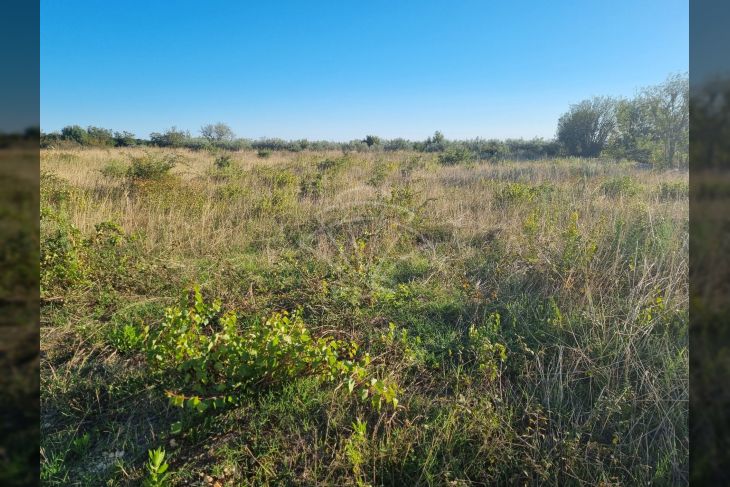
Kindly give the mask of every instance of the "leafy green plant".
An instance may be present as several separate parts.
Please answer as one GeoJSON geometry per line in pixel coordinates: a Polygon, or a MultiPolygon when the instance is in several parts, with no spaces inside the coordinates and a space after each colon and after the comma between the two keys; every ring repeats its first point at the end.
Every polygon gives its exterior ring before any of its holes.
{"type": "Polygon", "coordinates": [[[604,182],[601,186],[601,190],[606,196],[613,197],[617,197],[621,196],[628,197],[637,195],[641,190],[641,185],[634,179],[630,176],[621,176],[619,177],[614,177],[604,182]]]}
{"type": "Polygon", "coordinates": [[[272,155],[273,151],[269,149],[261,149],[257,151],[257,156],[260,158],[265,159],[263,158],[268,158],[272,155]]]}
{"type": "Polygon", "coordinates": [[[240,396],[257,389],[281,386],[300,377],[316,377],[324,381],[347,380],[349,393],[359,391],[363,400],[369,398],[378,409],[385,403],[397,406],[397,386],[391,382],[370,377],[366,369],[370,362],[369,354],[358,357],[358,345],[326,337],[314,338],[297,313],[278,312],[263,321],[254,321],[240,327],[236,313],[223,311],[219,300],[209,304],[204,301],[200,290],[196,287],[192,304],[186,308],[176,307],[166,309],[163,323],[152,331],[149,326],[143,327],[148,361],[155,371],[163,375],[167,384],[176,386],[166,392],[172,404],[202,412],[210,408],[219,409],[236,402],[240,396]]]}
{"type": "Polygon", "coordinates": [[[160,179],[166,176],[172,168],[176,166],[179,158],[175,154],[161,153],[156,153],[148,152],[141,156],[131,156],[131,164],[126,173],[127,177],[133,180],[151,180],[160,179]]]}
{"type": "Polygon", "coordinates": [[[100,171],[102,175],[108,178],[113,179],[118,179],[123,178],[127,175],[128,169],[127,165],[118,160],[115,159],[108,162],[100,171]]]}
{"type": "Polygon", "coordinates": [[[145,487],[164,487],[170,484],[168,480],[169,474],[168,470],[169,466],[165,461],[166,454],[164,448],[160,447],[156,449],[148,451],[148,460],[145,466],[147,470],[148,474],[142,485],[145,487]]]}
{"type": "Polygon", "coordinates": [[[439,163],[446,165],[456,165],[471,162],[473,159],[473,153],[468,148],[458,145],[449,148],[438,156],[439,163]]]}
{"type": "Polygon", "coordinates": [[[362,479],[362,466],[365,460],[365,452],[368,443],[366,435],[367,429],[367,422],[357,418],[352,425],[353,433],[347,440],[345,447],[345,451],[347,458],[351,464],[352,472],[358,485],[365,485],[362,479]]]}
{"type": "Polygon", "coordinates": [[[123,353],[127,353],[142,349],[144,342],[145,336],[142,330],[131,324],[125,324],[125,325],[113,328],[109,338],[113,346],[114,346],[123,353]]]}
{"type": "Polygon", "coordinates": [[[41,222],[44,227],[49,227],[41,242],[40,253],[40,259],[41,295],[43,296],[52,291],[71,287],[85,283],[88,277],[88,269],[83,259],[83,237],[80,231],[72,224],[66,218],[63,214],[46,207],[41,210],[41,222]]]}
{"type": "Polygon", "coordinates": [[[71,452],[77,455],[83,455],[87,450],[90,444],[90,435],[87,431],[84,434],[78,437],[73,439],[71,443],[71,452]]]}
{"type": "Polygon", "coordinates": [[[484,371],[490,380],[494,380],[498,374],[500,365],[507,359],[506,348],[503,344],[494,341],[494,337],[498,336],[501,319],[499,313],[491,313],[484,324],[479,326],[475,325],[470,326],[468,334],[470,350],[478,366],[479,370],[484,371]]]}
{"type": "Polygon", "coordinates": [[[535,187],[521,183],[508,183],[500,188],[500,189],[495,195],[495,202],[497,206],[504,207],[514,204],[521,203],[525,203],[533,201],[539,192],[535,187]]]}

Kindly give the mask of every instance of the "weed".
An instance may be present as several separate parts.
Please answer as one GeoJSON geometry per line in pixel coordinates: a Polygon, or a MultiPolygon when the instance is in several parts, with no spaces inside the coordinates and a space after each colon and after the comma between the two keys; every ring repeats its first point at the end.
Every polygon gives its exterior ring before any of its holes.
{"type": "Polygon", "coordinates": [[[145,466],[147,470],[148,474],[143,483],[143,487],[165,487],[169,485],[168,477],[169,475],[168,470],[169,466],[165,461],[166,454],[164,448],[160,447],[156,449],[148,451],[148,460],[145,466]]]}

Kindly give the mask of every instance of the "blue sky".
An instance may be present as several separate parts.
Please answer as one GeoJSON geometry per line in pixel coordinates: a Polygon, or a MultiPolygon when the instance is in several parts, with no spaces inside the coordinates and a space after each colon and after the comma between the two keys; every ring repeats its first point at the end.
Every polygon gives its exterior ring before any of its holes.
{"type": "Polygon", "coordinates": [[[631,96],[642,86],[661,82],[668,74],[688,71],[688,0],[552,1],[266,1],[116,1],[41,0],[41,127],[50,132],[69,124],[92,125],[132,131],[141,136],[176,125],[195,134],[203,123],[224,121],[240,136],[348,140],[372,133],[385,137],[423,139],[439,129],[449,138],[554,137],[557,119],[571,104],[593,95],[631,96]]]}

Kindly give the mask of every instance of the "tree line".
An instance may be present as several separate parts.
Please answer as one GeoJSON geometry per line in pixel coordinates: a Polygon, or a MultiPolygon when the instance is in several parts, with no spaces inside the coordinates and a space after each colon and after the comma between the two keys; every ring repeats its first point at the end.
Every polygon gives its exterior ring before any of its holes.
{"type": "Polygon", "coordinates": [[[558,120],[556,137],[551,140],[537,138],[529,140],[519,139],[498,140],[492,139],[449,140],[439,131],[422,141],[412,141],[401,138],[385,139],[372,135],[347,142],[288,140],[277,138],[266,138],[255,140],[239,138],[227,124],[220,122],[202,126],[197,136],[174,127],[162,132],[151,133],[148,139],[142,139],[127,131],[118,132],[98,127],[66,126],[59,132],[41,134],[41,147],[83,146],[88,147],[122,147],[139,146],[178,147],[199,150],[211,149],[275,151],[336,150],[361,152],[372,151],[410,151],[447,153],[445,160],[535,159],[560,156],[600,157],[627,159],[659,166],[674,167],[687,165],[689,150],[689,83],[686,75],[673,75],[661,84],[643,89],[633,99],[594,97],[571,106],[558,120]]]}

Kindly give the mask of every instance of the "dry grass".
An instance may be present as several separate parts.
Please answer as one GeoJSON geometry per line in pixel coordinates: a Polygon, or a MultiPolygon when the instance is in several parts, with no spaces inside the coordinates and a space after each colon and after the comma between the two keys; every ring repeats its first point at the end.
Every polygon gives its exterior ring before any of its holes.
{"type": "MultiPolygon", "coordinates": [[[[147,407],[153,419],[145,425],[130,405],[165,386],[146,376],[138,358],[119,356],[107,338],[109,328],[140,318],[154,324],[162,303],[169,303],[195,283],[249,317],[264,316],[275,309],[300,307],[317,333],[351,337],[379,356],[380,364],[404,389],[396,414],[367,412],[326,387],[304,381],[254,399],[177,439],[186,446],[172,453],[175,482],[184,484],[201,471],[239,485],[287,484],[318,485],[483,485],[487,483],[632,484],[639,482],[682,484],[687,482],[687,173],[642,171],[629,163],[571,160],[440,166],[435,156],[412,153],[280,153],[262,159],[253,152],[232,153],[232,167],[217,170],[214,154],[176,150],[179,162],[168,177],[153,181],[132,181],[122,175],[131,157],[144,155],[141,149],[42,152],[42,169],[58,179],[45,178],[46,206],[85,236],[94,235],[99,222],[116,222],[129,240],[112,250],[92,245],[78,251],[79,279],[48,274],[45,287],[44,378],[46,480],[58,483],[109,480],[114,484],[138,480],[144,449],[159,444],[176,413],[154,398],[147,407]],[[485,376],[467,356],[469,326],[482,324],[493,313],[500,313],[503,325],[490,339],[506,346],[509,354],[495,381],[485,376]],[[120,447],[134,451],[113,468],[93,469],[88,460],[61,453],[78,431],[95,431],[88,459],[120,447]],[[390,321],[408,331],[416,359],[406,360],[397,345],[384,345],[379,337],[390,321]],[[353,455],[352,423],[358,417],[368,418],[368,436],[353,455]],[[105,399],[97,396],[106,379],[116,384],[105,399]],[[70,406],[96,394],[98,405],[70,406]],[[122,378],[109,376],[130,363],[136,364],[122,378]]],[[[59,227],[58,219],[47,221],[44,234],[47,241],[59,227]]]]}

